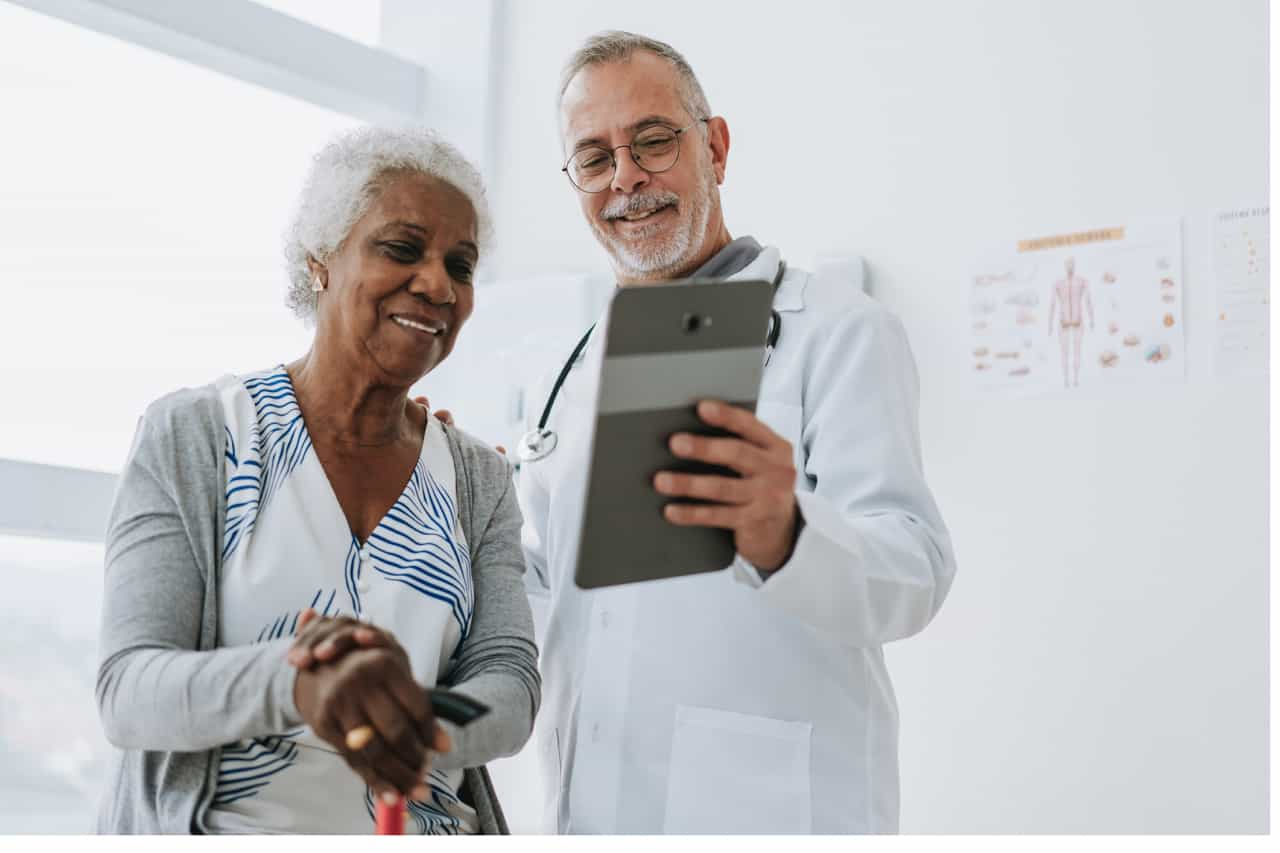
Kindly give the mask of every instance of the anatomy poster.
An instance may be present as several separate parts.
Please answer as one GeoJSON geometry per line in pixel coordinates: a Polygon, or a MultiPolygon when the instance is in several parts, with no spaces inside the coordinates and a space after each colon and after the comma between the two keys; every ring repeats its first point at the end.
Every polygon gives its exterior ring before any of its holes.
{"type": "Polygon", "coordinates": [[[1269,206],[1219,211],[1211,217],[1211,257],[1216,299],[1214,367],[1216,376],[1222,377],[1266,375],[1268,368],[1269,344],[1269,206]]]}
{"type": "Polygon", "coordinates": [[[1183,380],[1185,375],[1180,220],[1170,219],[1019,238],[990,253],[978,266],[970,280],[968,368],[979,390],[1010,394],[1079,393],[1088,389],[1135,382],[1183,380]]]}

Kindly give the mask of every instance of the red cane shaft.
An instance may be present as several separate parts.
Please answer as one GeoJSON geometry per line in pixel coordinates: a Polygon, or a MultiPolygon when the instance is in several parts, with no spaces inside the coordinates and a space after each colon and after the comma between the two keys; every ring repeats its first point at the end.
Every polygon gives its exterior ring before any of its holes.
{"type": "Polygon", "coordinates": [[[403,835],[405,812],[405,798],[399,797],[394,804],[389,805],[378,798],[376,805],[376,835],[403,835]]]}

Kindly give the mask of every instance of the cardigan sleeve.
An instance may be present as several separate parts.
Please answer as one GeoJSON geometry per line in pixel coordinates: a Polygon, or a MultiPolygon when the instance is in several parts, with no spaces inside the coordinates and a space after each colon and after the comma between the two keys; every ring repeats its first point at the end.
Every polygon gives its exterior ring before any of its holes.
{"type": "Polygon", "coordinates": [[[210,483],[188,484],[194,467],[207,477],[208,468],[183,464],[190,451],[169,418],[154,405],[139,422],[134,442],[119,481],[107,527],[99,663],[95,695],[106,738],[123,749],[188,752],[208,749],[243,738],[279,732],[302,722],[293,700],[294,669],[285,660],[291,637],[250,646],[199,651],[206,587],[190,513],[208,511],[190,496],[208,490],[210,483]]]}
{"type": "Polygon", "coordinates": [[[433,762],[440,770],[479,766],[493,759],[516,754],[530,736],[541,696],[532,618],[524,586],[525,565],[520,538],[522,520],[509,464],[495,452],[452,430],[451,438],[464,442],[460,459],[467,467],[465,480],[469,485],[472,508],[469,541],[471,545],[475,608],[469,633],[444,681],[454,690],[488,705],[490,713],[464,728],[440,722],[452,739],[453,749],[433,762]]]}

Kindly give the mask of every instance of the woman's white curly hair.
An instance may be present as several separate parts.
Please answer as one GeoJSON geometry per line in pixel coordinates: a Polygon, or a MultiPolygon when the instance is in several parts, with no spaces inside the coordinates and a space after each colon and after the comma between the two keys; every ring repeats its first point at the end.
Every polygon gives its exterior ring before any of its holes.
{"type": "Polygon", "coordinates": [[[308,256],[323,264],[338,249],[384,187],[383,180],[387,174],[410,171],[432,176],[458,189],[469,199],[476,215],[478,246],[483,252],[492,240],[492,226],[483,182],[478,171],[458,150],[429,129],[417,127],[397,128],[367,126],[341,133],[316,155],[305,181],[291,225],[285,235],[285,254],[289,282],[285,303],[309,325],[314,323],[317,301],[311,283],[308,256]]]}

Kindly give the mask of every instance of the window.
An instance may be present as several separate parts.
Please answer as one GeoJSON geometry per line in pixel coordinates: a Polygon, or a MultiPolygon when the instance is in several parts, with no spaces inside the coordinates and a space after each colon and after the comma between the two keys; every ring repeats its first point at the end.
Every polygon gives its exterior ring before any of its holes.
{"type": "Polygon", "coordinates": [[[173,389],[272,365],[305,352],[310,335],[282,304],[285,283],[281,237],[310,157],[331,134],[358,121],[9,4],[0,4],[0,100],[6,131],[0,145],[0,274],[6,305],[0,316],[0,385],[5,391],[5,416],[0,419],[0,457],[117,471],[127,451],[137,417],[149,401],[173,389]]]}
{"type": "Polygon", "coordinates": [[[92,832],[109,751],[99,723],[94,699],[103,548],[101,544],[68,543],[0,535],[0,574],[6,581],[0,603],[0,703],[0,834],[17,833],[92,832]]]}
{"type": "MultiPolygon", "coordinates": [[[[170,391],[289,360],[305,352],[311,335],[285,308],[282,236],[311,156],[333,133],[359,123],[356,113],[379,120],[411,119],[421,101],[422,69],[388,52],[346,44],[341,61],[315,64],[316,44],[345,47],[309,29],[282,23],[266,42],[296,46],[278,67],[260,68],[264,55],[227,59],[227,47],[200,43],[201,26],[231,29],[254,8],[249,2],[217,4],[217,12],[156,2],[147,10],[162,19],[135,32],[129,4],[28,1],[48,15],[0,1],[0,310],[0,458],[116,472],[125,460],[137,419],[148,402],[170,391]]],[[[0,567],[7,584],[0,604],[0,834],[92,831],[111,750],[101,731],[94,698],[102,582],[103,546],[0,534],[0,567]]],[[[379,43],[381,0],[258,0],[259,4],[368,47],[379,43]]],[[[527,761],[507,760],[493,767],[513,829],[536,827],[536,782],[527,761]]],[[[68,512],[101,514],[101,495],[67,493],[68,512]]],[[[401,3],[407,28],[430,26],[429,15],[401,3]]],[[[476,414],[482,423],[506,427],[504,410],[476,414]]],[[[0,500],[0,530],[22,528],[0,500]]]]}
{"type": "MultiPolygon", "coordinates": [[[[0,3],[0,290],[5,301],[0,313],[0,457],[109,471],[120,469],[138,416],[149,401],[171,390],[290,359],[305,351],[310,335],[282,304],[285,283],[281,235],[311,155],[329,135],[358,121],[9,3],[0,3]]],[[[90,832],[93,827],[110,749],[103,736],[94,698],[104,546],[0,535],[0,570],[5,580],[0,616],[0,833],[90,832]]]]}

